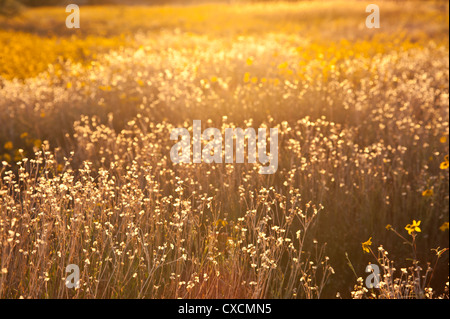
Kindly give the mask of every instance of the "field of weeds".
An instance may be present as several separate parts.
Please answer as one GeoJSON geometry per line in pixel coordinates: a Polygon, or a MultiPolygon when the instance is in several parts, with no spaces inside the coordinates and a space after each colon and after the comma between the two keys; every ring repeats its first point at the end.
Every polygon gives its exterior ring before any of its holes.
{"type": "Polygon", "coordinates": [[[81,29],[67,29],[65,7],[24,9],[18,16],[0,18],[0,298],[336,298],[448,298],[449,196],[449,15],[447,2],[380,2],[381,29],[368,29],[365,25],[367,3],[358,1],[310,2],[137,7],[115,6],[81,7],[81,29]],[[278,128],[278,168],[275,174],[258,174],[259,163],[172,163],[169,151],[176,142],[170,139],[171,130],[180,127],[192,130],[194,120],[201,120],[203,128],[278,128]],[[378,265],[382,275],[379,289],[370,289],[365,284],[367,264],[378,265]],[[76,264],[80,270],[80,287],[74,290],[66,287],[66,266],[76,264]]]}

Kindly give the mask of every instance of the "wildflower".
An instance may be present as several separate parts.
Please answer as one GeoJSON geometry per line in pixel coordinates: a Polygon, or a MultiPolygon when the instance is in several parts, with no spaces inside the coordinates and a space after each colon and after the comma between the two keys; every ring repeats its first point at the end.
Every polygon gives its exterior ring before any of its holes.
{"type": "Polygon", "coordinates": [[[367,241],[362,243],[362,248],[364,252],[369,253],[370,253],[370,247],[372,244],[372,240],[371,242],[372,237],[370,237],[367,241]]]}
{"type": "Polygon", "coordinates": [[[14,161],[17,162],[21,160],[22,160],[23,157],[21,152],[18,150],[16,150],[14,157],[14,161]]]}
{"type": "Polygon", "coordinates": [[[408,232],[409,236],[410,235],[414,232],[421,232],[421,228],[420,230],[419,226],[421,222],[419,219],[419,221],[413,220],[413,222],[412,224],[408,224],[405,228],[408,232]]]}
{"type": "Polygon", "coordinates": [[[13,149],[13,143],[10,141],[9,141],[5,143],[4,146],[5,150],[9,150],[13,149]]]}
{"type": "Polygon", "coordinates": [[[224,228],[228,223],[228,222],[224,220],[218,219],[216,222],[216,226],[218,226],[222,225],[224,228]]]}
{"type": "Polygon", "coordinates": [[[248,72],[247,71],[244,75],[244,82],[247,83],[250,81],[250,73],[248,72]]]}
{"type": "Polygon", "coordinates": [[[442,143],[446,143],[447,139],[446,136],[442,136],[440,139],[441,144],[442,143]]]}
{"type": "Polygon", "coordinates": [[[27,136],[28,138],[28,134],[29,133],[25,132],[21,134],[20,137],[22,139],[26,138],[27,136]]]}
{"type": "Polygon", "coordinates": [[[392,225],[388,224],[386,226],[387,231],[388,230],[392,230],[392,225]]]}
{"type": "Polygon", "coordinates": [[[445,230],[449,230],[449,222],[444,222],[439,228],[443,233],[445,230]]]}
{"type": "Polygon", "coordinates": [[[250,66],[253,64],[253,57],[252,59],[251,57],[247,59],[246,62],[247,65],[250,66]]]}
{"type": "Polygon", "coordinates": [[[285,62],[278,65],[279,70],[280,69],[286,69],[288,66],[288,62],[285,62]]]}
{"type": "Polygon", "coordinates": [[[109,85],[105,86],[99,86],[99,89],[103,91],[111,91],[112,89],[113,88],[109,85]]]}
{"type": "Polygon", "coordinates": [[[212,76],[211,78],[211,82],[214,83],[215,83],[219,80],[218,79],[216,76],[212,76]]]}
{"type": "Polygon", "coordinates": [[[443,162],[440,165],[440,169],[444,170],[449,168],[449,157],[450,156],[446,155],[443,162]]]}
{"type": "Polygon", "coordinates": [[[423,197],[428,197],[433,196],[434,193],[433,189],[427,189],[423,191],[422,194],[423,197]]]}

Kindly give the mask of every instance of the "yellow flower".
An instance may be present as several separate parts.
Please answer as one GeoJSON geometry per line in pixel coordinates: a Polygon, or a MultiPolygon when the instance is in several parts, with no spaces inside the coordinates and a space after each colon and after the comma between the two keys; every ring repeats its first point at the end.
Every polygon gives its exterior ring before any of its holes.
{"type": "Polygon", "coordinates": [[[250,73],[246,72],[244,75],[244,82],[247,83],[250,81],[250,73]]]}
{"type": "Polygon", "coordinates": [[[255,84],[258,82],[258,78],[256,77],[252,77],[251,82],[255,84]]]}
{"type": "Polygon", "coordinates": [[[218,81],[218,78],[216,76],[212,76],[211,78],[211,82],[214,83],[218,81]]]}
{"type": "Polygon", "coordinates": [[[405,228],[408,232],[409,236],[410,235],[414,232],[421,232],[421,228],[420,230],[419,226],[421,222],[419,219],[419,221],[413,220],[413,222],[412,224],[408,224],[405,228]]]}
{"type": "Polygon", "coordinates": [[[246,62],[248,66],[251,66],[253,63],[253,58],[249,57],[251,58],[248,58],[246,62]]]}
{"type": "Polygon", "coordinates": [[[41,118],[43,118],[47,115],[46,114],[45,112],[41,112],[40,115],[41,118]]]}
{"type": "Polygon", "coordinates": [[[222,225],[224,228],[228,223],[228,222],[224,220],[218,219],[216,222],[216,226],[218,226],[222,225]]]}
{"type": "Polygon", "coordinates": [[[445,230],[449,230],[449,222],[444,222],[439,228],[440,230],[444,232],[445,230]]]}
{"type": "Polygon", "coordinates": [[[442,143],[446,143],[447,139],[446,136],[442,136],[440,139],[441,144],[442,143]]]}
{"type": "Polygon", "coordinates": [[[391,230],[392,229],[392,225],[388,224],[387,223],[386,228],[387,230],[391,230]]]}
{"type": "Polygon", "coordinates": [[[444,170],[449,168],[449,157],[447,154],[444,158],[444,160],[440,165],[440,169],[444,170]]]}
{"type": "Polygon", "coordinates": [[[373,238],[371,236],[367,241],[362,243],[362,248],[364,252],[369,253],[370,253],[370,247],[372,243],[371,239],[373,238]]]}
{"type": "Polygon", "coordinates": [[[7,150],[9,150],[13,149],[13,143],[10,141],[9,141],[4,144],[4,148],[7,150]]]}
{"type": "Polygon", "coordinates": [[[72,88],[72,83],[71,82],[67,82],[66,87],[68,89],[72,88]]]}
{"type": "Polygon", "coordinates": [[[20,149],[19,151],[19,149],[15,151],[14,160],[15,161],[17,162],[23,159],[22,152],[24,151],[20,149]]]}
{"type": "Polygon", "coordinates": [[[285,69],[289,66],[288,62],[285,62],[278,65],[279,70],[280,69],[285,69]]]}
{"type": "Polygon", "coordinates": [[[113,88],[109,85],[105,86],[99,86],[99,89],[103,91],[111,91],[112,89],[113,88]]]}
{"type": "Polygon", "coordinates": [[[29,133],[25,132],[21,134],[20,137],[22,139],[26,138],[27,136],[28,138],[28,134],[29,133]]]}
{"type": "Polygon", "coordinates": [[[434,193],[433,189],[427,189],[423,191],[422,194],[423,197],[428,197],[433,196],[434,193]]]}
{"type": "Polygon", "coordinates": [[[42,144],[42,141],[40,139],[36,139],[35,141],[34,139],[34,143],[33,141],[35,147],[40,148],[42,144]]]}

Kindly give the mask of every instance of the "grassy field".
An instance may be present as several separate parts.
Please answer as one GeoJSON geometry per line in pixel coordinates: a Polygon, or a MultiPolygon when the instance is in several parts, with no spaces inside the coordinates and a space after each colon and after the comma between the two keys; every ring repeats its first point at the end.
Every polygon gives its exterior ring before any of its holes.
{"type": "Polygon", "coordinates": [[[0,17],[0,298],[336,298],[448,298],[449,196],[449,15],[447,2],[380,2],[381,29],[366,29],[365,1],[317,1],[293,3],[134,7],[118,6],[81,7],[81,29],[66,29],[64,7],[26,9],[18,17],[0,17]],[[178,126],[192,129],[192,120],[202,120],[203,128],[252,127],[279,128],[279,169],[274,175],[258,175],[259,164],[174,164],[170,159],[170,131],[178,126]],[[365,289],[364,282],[368,263],[379,264],[383,275],[380,289],[365,289]],[[67,289],[65,282],[67,264],[80,266],[80,289],[67,289]]]}

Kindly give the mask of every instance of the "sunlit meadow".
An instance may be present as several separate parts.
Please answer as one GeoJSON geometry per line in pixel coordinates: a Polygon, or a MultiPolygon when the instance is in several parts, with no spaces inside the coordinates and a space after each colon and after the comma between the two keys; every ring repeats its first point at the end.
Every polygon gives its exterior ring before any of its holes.
{"type": "Polygon", "coordinates": [[[449,192],[449,18],[447,2],[380,2],[381,29],[367,29],[364,1],[306,2],[137,7],[115,6],[81,7],[81,29],[66,29],[64,7],[26,9],[17,16],[0,18],[0,298],[448,298],[449,192]],[[175,142],[169,139],[172,128],[184,127],[192,131],[192,120],[202,120],[203,127],[263,127],[279,129],[279,169],[274,175],[258,175],[259,164],[173,164],[168,153],[175,142]],[[379,290],[366,288],[367,264],[378,264],[383,275],[379,290]],[[68,289],[65,284],[67,264],[80,266],[80,289],[68,289]]]}

